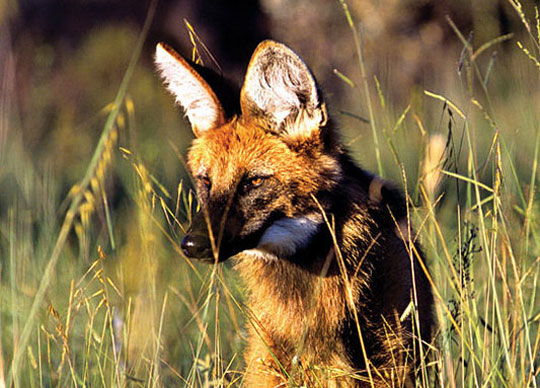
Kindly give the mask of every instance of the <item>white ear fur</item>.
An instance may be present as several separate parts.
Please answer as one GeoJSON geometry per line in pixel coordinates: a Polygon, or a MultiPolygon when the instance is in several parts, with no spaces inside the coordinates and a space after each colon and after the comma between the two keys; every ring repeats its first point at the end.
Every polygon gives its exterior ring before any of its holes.
{"type": "Polygon", "coordinates": [[[175,97],[177,102],[183,107],[192,126],[194,134],[198,137],[206,131],[219,126],[225,123],[225,116],[224,111],[217,97],[206,81],[178,54],[172,49],[164,44],[160,43],[156,46],[155,58],[155,62],[167,88],[175,97]]]}
{"type": "Polygon", "coordinates": [[[259,44],[250,61],[241,94],[241,106],[243,115],[261,116],[269,122],[271,130],[280,133],[284,132],[289,135],[300,135],[309,136],[313,130],[317,130],[326,123],[326,111],[323,103],[320,98],[315,80],[309,69],[299,56],[286,46],[273,41],[268,40],[259,44]]]}

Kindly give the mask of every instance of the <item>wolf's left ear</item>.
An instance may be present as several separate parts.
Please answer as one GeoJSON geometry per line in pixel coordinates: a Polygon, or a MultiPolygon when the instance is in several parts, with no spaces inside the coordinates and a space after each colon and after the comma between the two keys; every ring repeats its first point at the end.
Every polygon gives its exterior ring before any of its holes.
{"type": "Polygon", "coordinates": [[[194,134],[198,137],[208,130],[215,128],[225,123],[225,115],[224,110],[221,104],[213,90],[197,71],[183,58],[171,48],[163,43],[159,43],[156,48],[155,57],[155,62],[166,85],[169,91],[176,97],[176,101],[183,107],[191,123],[194,134]]]}
{"type": "Polygon", "coordinates": [[[241,107],[243,115],[260,118],[267,123],[270,130],[295,137],[300,136],[307,137],[326,124],[327,118],[326,109],[318,90],[315,79],[307,66],[298,55],[285,45],[268,40],[261,43],[256,49],[250,61],[241,94],[241,107]]]}

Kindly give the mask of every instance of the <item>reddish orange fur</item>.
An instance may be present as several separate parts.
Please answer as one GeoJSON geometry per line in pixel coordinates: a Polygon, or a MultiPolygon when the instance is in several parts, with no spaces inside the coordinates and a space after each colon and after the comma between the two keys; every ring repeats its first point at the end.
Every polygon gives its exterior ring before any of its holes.
{"type": "MultiPolygon", "coordinates": [[[[397,190],[387,183],[356,166],[340,143],[322,101],[314,89],[315,83],[308,69],[290,49],[274,42],[265,42],[255,51],[241,96],[242,114],[234,115],[224,124],[199,134],[188,154],[188,165],[196,180],[203,210],[199,216],[204,222],[194,225],[184,240],[185,251],[201,258],[208,252],[207,232],[217,235],[220,252],[214,252],[214,259],[220,261],[234,255],[238,271],[246,284],[249,337],[245,355],[246,367],[244,386],[265,388],[292,386],[337,387],[372,387],[403,386],[419,361],[418,336],[429,342],[433,320],[431,312],[432,296],[426,276],[418,263],[423,257],[419,246],[409,240],[405,202],[397,190]],[[416,307],[406,313],[412,300],[416,307]],[[416,313],[418,324],[411,317],[416,313]]],[[[219,109],[211,99],[207,102],[214,111],[219,109]]],[[[198,87],[210,88],[205,82],[198,87]]]]}

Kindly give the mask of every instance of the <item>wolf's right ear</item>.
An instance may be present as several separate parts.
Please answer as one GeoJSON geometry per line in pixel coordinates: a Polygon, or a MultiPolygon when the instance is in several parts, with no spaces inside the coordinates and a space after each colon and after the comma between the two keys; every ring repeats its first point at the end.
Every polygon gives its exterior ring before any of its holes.
{"type": "Polygon", "coordinates": [[[327,118],[326,108],[318,89],[316,82],[310,70],[300,57],[292,50],[283,44],[268,40],[259,44],[253,55],[248,68],[241,94],[241,103],[242,115],[256,117],[268,124],[268,129],[279,134],[294,138],[299,137],[308,137],[317,132],[326,124],[327,118]]]}
{"type": "Polygon", "coordinates": [[[155,63],[168,90],[175,96],[176,100],[183,108],[192,126],[194,134],[198,137],[208,130],[215,128],[224,124],[226,120],[224,110],[215,93],[204,79],[177,53],[173,49],[160,42],[156,47],[155,58],[155,63]]]}

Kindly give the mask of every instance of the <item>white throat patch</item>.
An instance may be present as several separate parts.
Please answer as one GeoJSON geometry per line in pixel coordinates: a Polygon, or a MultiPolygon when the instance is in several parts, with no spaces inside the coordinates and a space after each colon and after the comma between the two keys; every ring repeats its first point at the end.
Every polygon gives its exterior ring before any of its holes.
{"type": "Polygon", "coordinates": [[[265,231],[256,248],[251,249],[241,252],[259,259],[276,259],[280,257],[290,257],[300,249],[304,248],[310,243],[312,238],[317,232],[320,226],[323,222],[322,216],[317,213],[313,213],[303,216],[291,218],[283,218],[276,221],[265,231]]]}

